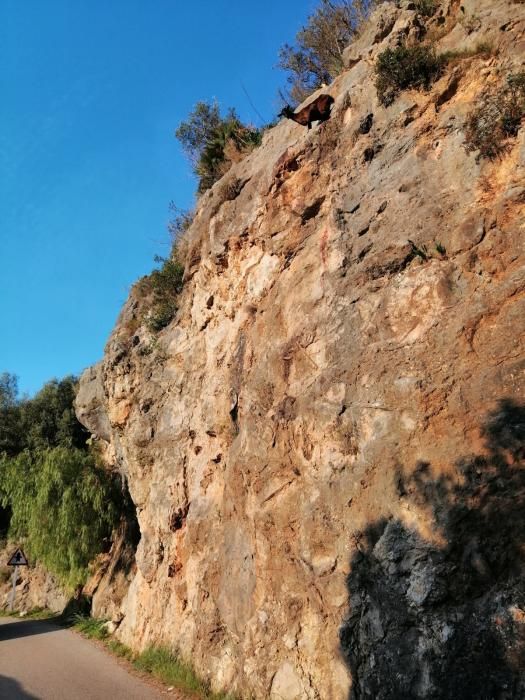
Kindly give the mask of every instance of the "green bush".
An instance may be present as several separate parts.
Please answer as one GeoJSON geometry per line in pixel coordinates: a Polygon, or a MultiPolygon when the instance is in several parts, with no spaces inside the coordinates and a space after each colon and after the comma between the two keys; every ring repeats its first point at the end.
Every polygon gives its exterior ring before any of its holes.
{"type": "Polygon", "coordinates": [[[216,130],[203,149],[196,167],[195,171],[199,178],[198,191],[200,195],[207,190],[227,172],[232,163],[237,162],[247,153],[260,144],[261,140],[261,133],[256,129],[243,125],[232,110],[228,118],[224,120],[216,130]]]}
{"type": "Polygon", "coordinates": [[[258,129],[245,125],[241,122],[234,109],[229,109],[225,117],[221,116],[218,103],[198,102],[186,121],[180,124],[175,133],[178,140],[193,166],[194,172],[199,179],[198,193],[202,194],[221,178],[233,163],[241,160],[244,155],[261,143],[261,134],[258,129]]]}
{"type": "Polygon", "coordinates": [[[387,106],[392,103],[401,90],[412,88],[429,89],[433,82],[441,75],[445,61],[442,57],[438,56],[432,46],[416,45],[411,47],[403,45],[392,49],[387,49],[379,55],[376,66],[376,87],[380,103],[387,106]]]}
{"type": "Polygon", "coordinates": [[[416,0],[415,5],[416,9],[421,15],[429,17],[433,15],[436,11],[438,6],[438,0],[416,0]]]}
{"type": "Polygon", "coordinates": [[[106,620],[77,615],[73,619],[73,627],[87,637],[101,641],[114,654],[129,661],[140,671],[150,674],[162,682],[190,694],[196,700],[236,700],[233,696],[223,693],[215,693],[209,689],[209,685],[198,677],[191,665],[183,661],[175,654],[165,647],[150,647],[138,654],[116,639],[110,637],[106,628],[106,620]]]}
{"type": "Polygon", "coordinates": [[[187,665],[182,662],[166,648],[154,648],[150,647],[143,652],[135,659],[134,663],[137,668],[143,671],[150,673],[159,679],[166,683],[191,692],[195,692],[203,689],[203,684],[196,676],[193,670],[187,665]]]}
{"type": "Polygon", "coordinates": [[[444,64],[448,64],[456,62],[456,61],[476,56],[480,56],[484,58],[488,58],[496,53],[496,50],[494,46],[491,42],[480,40],[475,45],[470,48],[465,49],[449,50],[440,55],[444,64]]]}
{"type": "Polygon", "coordinates": [[[280,50],[278,67],[287,72],[288,94],[283,96],[283,101],[299,104],[309,95],[324,84],[331,82],[343,69],[343,52],[355,36],[362,22],[376,3],[376,0],[321,0],[315,12],[309,16],[305,25],[296,35],[294,45],[285,44],[280,50]]]}
{"type": "Polygon", "coordinates": [[[162,265],[140,281],[139,286],[142,294],[152,294],[152,303],[145,318],[148,328],[154,332],[158,332],[168,325],[174,317],[178,307],[177,304],[178,296],[182,290],[183,284],[184,266],[177,258],[175,249],[174,256],[168,259],[158,257],[154,259],[162,265]]]}
{"type": "Polygon", "coordinates": [[[499,88],[486,90],[481,95],[475,108],[467,117],[465,136],[465,144],[468,152],[477,151],[482,158],[493,159],[501,155],[506,149],[508,145],[508,139],[516,136],[525,117],[525,70],[508,77],[505,85],[499,88]]]}
{"type": "Polygon", "coordinates": [[[110,639],[106,641],[106,646],[112,653],[121,658],[124,658],[129,661],[132,661],[133,657],[133,653],[131,649],[116,639],[110,639]]]}

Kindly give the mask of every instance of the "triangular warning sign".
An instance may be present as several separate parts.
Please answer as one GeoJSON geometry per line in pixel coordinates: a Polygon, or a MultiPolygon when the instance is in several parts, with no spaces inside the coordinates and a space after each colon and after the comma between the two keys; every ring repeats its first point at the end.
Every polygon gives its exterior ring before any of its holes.
{"type": "Polygon", "coordinates": [[[23,565],[28,566],[28,561],[25,555],[21,549],[17,548],[15,552],[12,555],[8,562],[7,566],[18,566],[23,565]]]}

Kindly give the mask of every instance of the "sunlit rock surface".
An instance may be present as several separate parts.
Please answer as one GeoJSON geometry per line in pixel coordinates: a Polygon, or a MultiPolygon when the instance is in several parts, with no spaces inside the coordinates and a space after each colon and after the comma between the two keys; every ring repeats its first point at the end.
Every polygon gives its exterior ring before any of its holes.
{"type": "Polygon", "coordinates": [[[135,648],[162,642],[179,649],[215,687],[278,700],[360,698],[490,698],[494,682],[508,699],[522,694],[525,606],[522,590],[525,509],[518,443],[523,440],[525,287],[523,248],[525,220],[525,128],[498,161],[479,161],[464,149],[464,121],[481,89],[525,67],[525,4],[484,0],[445,3],[433,19],[419,18],[409,3],[383,5],[345,58],[349,67],[327,90],[336,98],[330,121],[310,131],[285,120],[266,134],[262,145],[203,196],[187,238],[186,279],[176,319],[154,339],[140,320],[144,301],[133,290],[107,346],[104,361],[84,375],[77,404],[78,415],[103,445],[106,457],[127,477],[142,533],[131,583],[120,604],[119,638],[135,648]],[[472,48],[480,40],[492,42],[498,54],[457,58],[429,93],[406,91],[387,109],[378,104],[374,83],[374,58],[386,47],[433,32],[439,50],[472,48]],[[453,681],[463,672],[472,684],[453,681]]]}

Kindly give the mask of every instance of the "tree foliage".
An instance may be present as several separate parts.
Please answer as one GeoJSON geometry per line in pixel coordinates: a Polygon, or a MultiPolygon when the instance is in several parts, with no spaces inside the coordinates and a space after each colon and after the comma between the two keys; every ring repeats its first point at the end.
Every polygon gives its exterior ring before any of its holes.
{"type": "Polygon", "coordinates": [[[296,104],[301,102],[316,89],[332,81],[343,69],[343,52],[355,36],[362,22],[366,18],[376,0],[321,0],[317,8],[297,34],[293,45],[285,44],[280,50],[278,66],[288,73],[287,81],[290,100],[296,104]]]}
{"type": "Polygon", "coordinates": [[[103,548],[103,539],[110,536],[119,516],[127,508],[126,499],[112,474],[97,465],[96,457],[86,443],[87,434],[76,418],[73,405],[77,383],[74,377],[50,381],[32,398],[19,398],[16,378],[12,375],[0,375],[0,524],[9,536],[22,540],[30,555],[41,562],[64,582],[73,586],[85,579],[89,562],[103,548]]]}
{"type": "Polygon", "coordinates": [[[85,448],[88,433],[76,419],[73,406],[76,389],[76,379],[70,376],[63,379],[50,381],[32,398],[19,398],[16,376],[5,373],[0,376],[0,451],[13,455],[25,449],[34,450],[60,446],[85,448]]]}
{"type": "Polygon", "coordinates": [[[200,195],[211,187],[228,170],[232,163],[242,159],[244,155],[260,143],[261,135],[259,129],[243,124],[233,108],[229,109],[223,118],[217,102],[198,102],[187,120],[182,122],[176,130],[175,134],[192,165],[195,173],[199,180],[198,191],[200,195]]]}
{"type": "Polygon", "coordinates": [[[107,472],[97,466],[93,456],[77,448],[56,447],[32,452],[25,451],[13,458],[2,457],[0,463],[1,478],[0,485],[0,498],[3,506],[10,506],[11,516],[9,535],[25,541],[29,554],[61,579],[64,583],[74,586],[84,581],[88,572],[88,564],[101,550],[104,538],[109,537],[118,517],[115,487],[107,472]]]}
{"type": "Polygon", "coordinates": [[[175,135],[192,164],[196,165],[202,152],[209,141],[213,139],[216,130],[220,125],[223,120],[221,117],[218,102],[211,102],[200,101],[196,105],[186,121],[181,122],[176,131],[175,135]]]}
{"type": "Polygon", "coordinates": [[[14,454],[18,451],[22,438],[22,434],[20,422],[20,407],[18,403],[18,385],[16,376],[6,373],[0,374],[0,453],[5,452],[9,454],[14,454]]]}

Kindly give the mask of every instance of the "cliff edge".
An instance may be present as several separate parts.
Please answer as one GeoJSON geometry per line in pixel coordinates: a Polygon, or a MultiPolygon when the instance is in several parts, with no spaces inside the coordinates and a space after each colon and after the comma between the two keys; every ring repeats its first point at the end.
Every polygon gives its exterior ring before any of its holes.
{"type": "Polygon", "coordinates": [[[134,648],[162,642],[177,648],[214,687],[274,700],[361,698],[493,698],[522,697],[525,665],[525,598],[522,585],[525,526],[523,459],[524,417],[525,276],[522,257],[525,222],[525,129],[521,129],[498,159],[481,159],[465,148],[465,121],[482,90],[525,68],[525,5],[495,0],[447,0],[433,17],[423,17],[411,2],[382,4],[346,54],[347,69],[326,90],[336,99],[329,122],[310,130],[284,120],[265,134],[262,145],[234,167],[200,199],[194,222],[187,233],[185,282],[175,319],[154,338],[140,319],[145,300],[133,289],[109,340],[103,361],[83,375],[77,402],[77,417],[96,435],[109,463],[116,464],[127,479],[141,529],[133,579],[120,604],[118,637],[134,648]],[[388,47],[432,37],[438,50],[458,52],[429,91],[403,90],[388,108],[379,103],[374,85],[376,57],[388,47]],[[475,50],[481,40],[493,46],[489,53],[475,50]]]}

